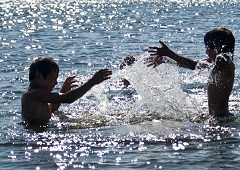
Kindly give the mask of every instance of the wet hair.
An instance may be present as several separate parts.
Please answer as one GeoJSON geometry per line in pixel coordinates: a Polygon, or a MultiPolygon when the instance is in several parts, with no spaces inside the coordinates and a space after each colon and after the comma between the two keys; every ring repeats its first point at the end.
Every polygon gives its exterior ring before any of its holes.
{"type": "Polygon", "coordinates": [[[235,44],[235,39],[231,31],[225,28],[216,28],[206,33],[206,35],[204,37],[204,42],[206,46],[212,50],[215,50],[216,48],[220,48],[222,53],[228,53],[228,52],[232,53],[234,52],[235,44]]]}
{"type": "Polygon", "coordinates": [[[54,70],[56,70],[58,74],[59,70],[59,68],[57,64],[54,60],[50,58],[40,57],[41,58],[34,59],[30,66],[29,77],[29,81],[33,80],[34,79],[35,79],[36,72],[38,72],[42,73],[42,74],[44,78],[45,80],[47,76],[47,75],[51,73],[54,70]]]}
{"type": "Polygon", "coordinates": [[[136,61],[138,60],[131,54],[128,55],[126,55],[123,60],[123,61],[120,65],[120,69],[122,69],[126,66],[130,66],[136,61]]]}

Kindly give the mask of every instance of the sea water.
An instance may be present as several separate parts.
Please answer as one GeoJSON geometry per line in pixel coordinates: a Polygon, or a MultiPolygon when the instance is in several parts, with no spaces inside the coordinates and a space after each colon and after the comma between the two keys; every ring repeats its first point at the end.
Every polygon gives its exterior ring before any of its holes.
{"type": "Polygon", "coordinates": [[[239,10],[240,6],[238,0],[221,1],[217,0],[206,1],[156,0],[118,0],[114,1],[104,0],[97,1],[89,0],[2,0],[0,4],[0,47],[1,51],[0,86],[0,126],[0,169],[139,169],[239,169],[239,126],[239,88],[239,10]],[[150,56],[147,52],[149,46],[161,46],[157,41],[161,40],[178,53],[196,60],[200,60],[206,58],[203,38],[206,32],[216,27],[225,27],[233,31],[236,39],[234,62],[236,66],[236,73],[233,91],[230,97],[229,106],[231,112],[236,115],[236,120],[228,122],[213,123],[204,117],[208,114],[206,90],[207,79],[209,74],[208,70],[199,70],[191,71],[168,64],[163,64],[155,68],[146,66],[145,59],[150,56]],[[94,87],[80,99],[71,104],[62,104],[58,112],[54,113],[50,122],[45,126],[26,126],[21,117],[21,95],[28,86],[28,69],[32,59],[40,56],[52,57],[59,64],[60,70],[58,84],[53,91],[59,91],[66,77],[74,75],[80,85],[88,80],[97,70],[107,67],[113,71],[112,78],[94,87]],[[127,54],[132,54],[138,59],[133,65],[120,70],[119,65],[127,54]],[[127,87],[123,85],[122,79],[126,79],[132,84],[127,87]]]}

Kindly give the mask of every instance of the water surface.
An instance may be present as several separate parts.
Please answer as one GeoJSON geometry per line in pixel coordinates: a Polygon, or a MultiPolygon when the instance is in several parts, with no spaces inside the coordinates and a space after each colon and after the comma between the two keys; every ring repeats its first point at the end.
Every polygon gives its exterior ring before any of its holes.
{"type": "Polygon", "coordinates": [[[238,0],[220,1],[216,0],[208,1],[188,1],[172,0],[168,1],[148,0],[93,1],[61,0],[5,0],[0,2],[0,60],[1,66],[0,107],[0,168],[5,169],[117,169],[220,169],[228,168],[236,170],[239,166],[239,72],[239,12],[240,6],[238,0]],[[149,46],[158,45],[159,40],[163,41],[177,52],[193,59],[202,59],[206,57],[203,41],[204,33],[216,27],[226,27],[234,33],[236,40],[236,47],[234,59],[236,66],[236,75],[234,89],[229,102],[231,112],[238,118],[234,121],[217,123],[210,122],[206,119],[199,119],[199,115],[207,115],[206,83],[209,71],[191,71],[174,67],[170,65],[162,65],[155,69],[146,67],[143,63],[147,56],[146,52],[149,46]],[[20,101],[22,93],[28,85],[28,68],[32,58],[41,56],[52,57],[57,61],[60,67],[59,82],[55,90],[58,91],[67,76],[75,75],[81,84],[87,80],[100,68],[107,67],[114,71],[112,79],[91,89],[85,96],[71,105],[63,104],[58,112],[54,113],[52,120],[46,126],[26,126],[21,119],[21,108],[20,101]],[[124,56],[132,53],[139,60],[131,67],[119,71],[119,65],[124,56]],[[121,79],[126,78],[133,84],[128,88],[124,88],[121,79]]]}

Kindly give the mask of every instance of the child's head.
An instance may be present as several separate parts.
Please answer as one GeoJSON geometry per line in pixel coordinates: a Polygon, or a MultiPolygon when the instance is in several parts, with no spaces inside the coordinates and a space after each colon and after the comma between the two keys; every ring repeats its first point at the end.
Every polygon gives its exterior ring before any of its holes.
{"type": "Polygon", "coordinates": [[[122,69],[126,66],[130,66],[136,61],[138,60],[132,55],[130,54],[126,56],[125,56],[122,63],[120,65],[120,69],[122,69]]]}
{"type": "Polygon", "coordinates": [[[59,68],[57,64],[53,59],[49,58],[39,57],[41,58],[38,58],[34,60],[33,61],[30,66],[29,77],[29,81],[34,80],[36,75],[36,71],[37,72],[41,73],[44,79],[46,79],[47,75],[49,75],[52,71],[56,71],[57,73],[59,72],[59,68]]]}
{"type": "Polygon", "coordinates": [[[204,38],[204,42],[207,47],[214,51],[218,49],[219,48],[222,54],[223,53],[233,53],[234,51],[235,43],[235,39],[231,31],[225,28],[216,28],[212,30],[208,32],[207,32],[204,38]]]}

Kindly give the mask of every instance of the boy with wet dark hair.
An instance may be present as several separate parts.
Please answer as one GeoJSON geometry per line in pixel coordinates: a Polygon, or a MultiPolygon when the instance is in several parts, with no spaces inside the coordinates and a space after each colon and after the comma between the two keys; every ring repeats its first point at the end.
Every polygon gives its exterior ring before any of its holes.
{"type": "Polygon", "coordinates": [[[137,61],[136,57],[135,57],[131,54],[128,55],[126,55],[123,59],[123,61],[120,65],[120,70],[121,70],[126,66],[131,66],[133,64],[135,64],[133,63],[137,61]]]}
{"type": "Polygon", "coordinates": [[[35,80],[36,73],[35,75],[36,71],[43,73],[42,74],[44,79],[46,79],[47,75],[53,70],[55,70],[58,74],[59,72],[59,68],[56,62],[50,58],[40,58],[33,60],[33,61],[30,66],[29,71],[29,81],[33,80],[34,78],[35,80]]]}
{"type": "MultiPolygon", "coordinates": [[[[222,117],[233,116],[229,111],[229,107],[228,103],[231,92],[233,87],[235,70],[235,66],[233,62],[233,58],[235,45],[235,39],[231,31],[225,28],[216,28],[206,33],[204,40],[205,45],[206,49],[206,53],[208,57],[205,61],[209,63],[213,63],[208,81],[207,90],[208,99],[209,115],[217,117],[222,117]]],[[[150,56],[147,60],[149,66],[153,66],[155,67],[162,63],[168,62],[168,60],[164,57],[168,57],[173,60],[176,61],[177,65],[194,70],[194,69],[199,68],[206,68],[207,65],[202,62],[197,61],[181,56],[177,54],[171,50],[160,40],[161,47],[149,47],[150,56]]]]}
{"type": "Polygon", "coordinates": [[[102,69],[95,73],[94,76],[85,83],[79,87],[77,87],[75,77],[68,77],[65,81],[61,89],[60,93],[52,92],[53,88],[57,85],[57,81],[59,70],[57,63],[53,59],[47,58],[39,58],[34,60],[31,64],[29,74],[29,79],[30,83],[28,89],[24,93],[21,100],[22,106],[22,118],[29,123],[38,124],[47,123],[51,117],[52,113],[59,108],[61,103],[71,103],[75,101],[81,97],[94,86],[110,78],[110,76],[112,73],[109,69],[102,69]],[[75,90],[71,88],[76,87],[75,90]]]}
{"type": "MultiPolygon", "coordinates": [[[[123,62],[121,63],[119,67],[121,71],[123,69],[125,68],[123,67],[130,66],[136,62],[137,61],[136,56],[135,58],[132,54],[128,54],[130,55],[126,55],[123,59],[123,62]]],[[[130,84],[130,82],[126,79],[124,79],[122,80],[125,87],[128,87],[130,84]]]]}
{"type": "Polygon", "coordinates": [[[213,50],[218,47],[220,47],[222,53],[229,53],[229,52],[233,54],[234,52],[235,43],[235,39],[232,33],[232,32],[225,28],[216,28],[206,33],[206,35],[204,37],[204,42],[206,45],[207,46],[213,50]]]}

